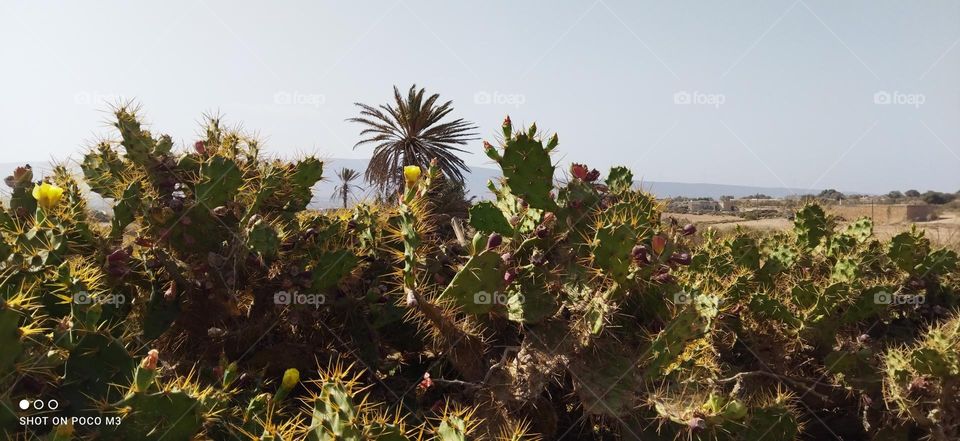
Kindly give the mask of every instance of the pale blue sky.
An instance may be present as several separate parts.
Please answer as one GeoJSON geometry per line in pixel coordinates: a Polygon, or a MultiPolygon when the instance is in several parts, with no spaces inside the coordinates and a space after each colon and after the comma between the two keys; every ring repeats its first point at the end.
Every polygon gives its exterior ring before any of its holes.
{"type": "MultiPolygon", "coordinates": [[[[837,1],[833,0],[644,2],[607,0],[430,2],[417,0],[278,2],[205,1],[195,2],[0,2],[0,163],[76,156],[85,143],[107,132],[105,108],[120,97],[137,99],[153,128],[184,142],[193,142],[201,113],[217,111],[266,137],[268,152],[284,155],[307,151],[330,157],[367,157],[368,150],[352,150],[360,128],[343,120],[356,114],[352,102],[387,102],[394,84],[404,89],[414,82],[455,101],[456,113],[480,125],[482,136],[492,140],[504,115],[560,134],[559,163],[584,162],[598,168],[625,163],[646,180],[824,188],[877,192],[908,188],[960,191],[960,1],[837,1]]],[[[465,159],[469,164],[488,165],[477,141],[465,159]]]]}

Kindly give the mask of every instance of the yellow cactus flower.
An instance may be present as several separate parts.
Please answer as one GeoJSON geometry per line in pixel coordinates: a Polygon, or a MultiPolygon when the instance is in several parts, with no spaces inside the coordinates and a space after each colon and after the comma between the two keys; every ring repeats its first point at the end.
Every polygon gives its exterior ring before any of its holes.
{"type": "Polygon", "coordinates": [[[419,166],[413,165],[405,166],[403,171],[404,177],[406,181],[406,186],[410,187],[416,183],[419,179],[421,175],[421,170],[419,166]]]}
{"type": "Polygon", "coordinates": [[[39,206],[45,209],[50,209],[57,205],[63,195],[64,189],[58,186],[44,182],[34,186],[32,193],[33,197],[37,200],[39,206]]]}
{"type": "Polygon", "coordinates": [[[285,371],[282,381],[281,388],[286,390],[290,390],[299,383],[300,376],[299,371],[294,368],[290,368],[285,371]]]}

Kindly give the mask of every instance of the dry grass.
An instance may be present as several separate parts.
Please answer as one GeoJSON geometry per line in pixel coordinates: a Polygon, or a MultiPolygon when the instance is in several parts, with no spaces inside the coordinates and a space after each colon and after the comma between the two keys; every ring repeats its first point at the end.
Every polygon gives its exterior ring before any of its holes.
{"type": "MultiPolygon", "coordinates": [[[[934,246],[939,247],[944,247],[960,251],[960,211],[948,211],[944,210],[937,220],[925,222],[903,222],[888,224],[877,224],[874,228],[876,236],[880,239],[885,240],[910,229],[914,225],[923,230],[934,246]]],[[[793,224],[791,220],[783,218],[748,220],[729,215],[702,215],[671,213],[665,213],[665,216],[673,216],[696,224],[702,229],[709,227],[722,232],[729,232],[739,226],[748,230],[765,231],[779,231],[792,228],[793,224]]]]}

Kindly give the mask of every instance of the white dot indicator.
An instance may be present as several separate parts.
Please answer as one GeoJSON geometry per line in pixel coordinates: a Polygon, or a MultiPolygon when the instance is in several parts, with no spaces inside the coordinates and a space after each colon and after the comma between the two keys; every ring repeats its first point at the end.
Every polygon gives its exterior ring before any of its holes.
{"type": "Polygon", "coordinates": [[[29,409],[31,402],[28,400],[24,399],[19,402],[19,406],[21,410],[25,410],[29,409]]]}

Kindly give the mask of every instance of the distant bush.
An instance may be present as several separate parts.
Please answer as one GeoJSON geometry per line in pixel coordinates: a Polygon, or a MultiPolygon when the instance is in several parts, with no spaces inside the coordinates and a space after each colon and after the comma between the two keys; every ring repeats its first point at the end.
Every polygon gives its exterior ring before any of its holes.
{"type": "Polygon", "coordinates": [[[929,204],[940,205],[945,204],[951,202],[956,199],[957,196],[955,194],[932,191],[926,191],[922,196],[923,201],[929,204]]]}

